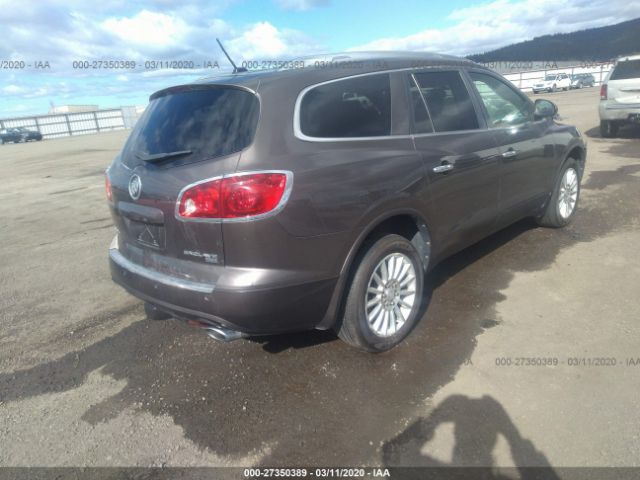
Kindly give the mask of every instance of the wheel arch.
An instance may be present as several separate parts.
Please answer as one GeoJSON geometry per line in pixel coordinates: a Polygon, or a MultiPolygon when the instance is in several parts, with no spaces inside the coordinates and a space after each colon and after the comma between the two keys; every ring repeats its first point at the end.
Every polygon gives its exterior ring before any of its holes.
{"type": "Polygon", "coordinates": [[[586,157],[586,149],[581,145],[573,145],[567,149],[567,151],[559,165],[558,171],[556,172],[556,176],[562,169],[567,160],[571,158],[577,161],[578,165],[580,169],[580,179],[583,176],[585,167],[586,157]]]}
{"type": "Polygon", "coordinates": [[[423,269],[425,274],[431,264],[432,242],[427,223],[423,216],[417,211],[413,209],[401,209],[388,212],[377,217],[366,225],[354,241],[343,263],[336,286],[329,305],[323,319],[316,329],[328,329],[334,326],[343,307],[346,290],[354,273],[359,260],[366,251],[372,242],[386,234],[398,234],[408,239],[419,252],[422,262],[423,269]]]}

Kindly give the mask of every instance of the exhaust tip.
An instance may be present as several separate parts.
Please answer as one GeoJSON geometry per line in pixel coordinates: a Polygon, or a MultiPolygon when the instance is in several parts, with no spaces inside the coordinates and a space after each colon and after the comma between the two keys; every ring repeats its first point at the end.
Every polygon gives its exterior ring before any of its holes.
{"type": "Polygon", "coordinates": [[[206,331],[208,336],[213,339],[219,341],[224,342],[228,342],[240,339],[246,337],[247,335],[241,332],[233,330],[223,327],[214,325],[207,323],[201,322],[197,320],[189,320],[188,323],[193,326],[200,328],[206,331]]]}

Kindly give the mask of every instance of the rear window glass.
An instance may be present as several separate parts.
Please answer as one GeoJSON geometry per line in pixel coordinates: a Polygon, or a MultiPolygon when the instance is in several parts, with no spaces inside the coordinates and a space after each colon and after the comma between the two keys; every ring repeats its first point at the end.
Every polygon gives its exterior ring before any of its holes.
{"type": "Polygon", "coordinates": [[[414,75],[426,102],[432,123],[436,132],[470,130],[479,128],[478,119],[469,94],[460,74],[456,71],[440,72],[418,73],[414,75]]]}
{"type": "Polygon", "coordinates": [[[134,128],[123,152],[126,163],[139,163],[138,156],[144,156],[191,150],[191,154],[172,157],[167,161],[173,164],[185,164],[202,159],[227,155],[237,152],[247,147],[252,141],[257,125],[259,113],[259,101],[254,94],[238,88],[203,86],[182,91],[178,90],[152,99],[134,128]]]}
{"type": "Polygon", "coordinates": [[[314,88],[305,94],[300,105],[300,128],[303,134],[312,137],[336,138],[385,136],[391,134],[391,113],[390,80],[388,74],[377,74],[331,82],[314,88]]]}
{"type": "Polygon", "coordinates": [[[619,62],[615,67],[609,80],[618,80],[625,79],[640,78],[640,60],[631,60],[627,61],[619,62]]]}

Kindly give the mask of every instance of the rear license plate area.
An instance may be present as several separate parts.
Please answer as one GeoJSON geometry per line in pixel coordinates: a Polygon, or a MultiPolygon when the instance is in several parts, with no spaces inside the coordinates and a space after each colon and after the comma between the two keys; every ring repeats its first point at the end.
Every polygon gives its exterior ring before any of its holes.
{"type": "Polygon", "coordinates": [[[141,245],[159,250],[163,250],[165,247],[165,230],[164,226],[144,223],[135,221],[124,217],[124,221],[126,226],[128,235],[130,239],[141,245]]]}

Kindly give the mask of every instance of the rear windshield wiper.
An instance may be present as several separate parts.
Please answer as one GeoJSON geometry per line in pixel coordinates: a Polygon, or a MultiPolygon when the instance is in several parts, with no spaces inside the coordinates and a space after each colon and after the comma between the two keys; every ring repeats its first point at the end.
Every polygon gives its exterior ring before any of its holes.
{"type": "Polygon", "coordinates": [[[149,162],[157,162],[169,158],[178,156],[191,154],[193,152],[190,150],[182,150],[180,151],[168,152],[153,154],[148,154],[137,152],[135,154],[136,157],[144,161],[149,162]]]}

